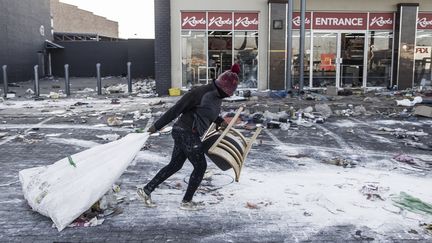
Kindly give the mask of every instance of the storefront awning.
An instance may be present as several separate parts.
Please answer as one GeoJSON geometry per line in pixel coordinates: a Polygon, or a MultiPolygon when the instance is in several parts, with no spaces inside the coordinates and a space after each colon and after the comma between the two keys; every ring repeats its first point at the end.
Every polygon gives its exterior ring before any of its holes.
{"type": "Polygon", "coordinates": [[[45,48],[48,49],[64,49],[64,47],[51,41],[47,40],[45,40],[45,48]]]}

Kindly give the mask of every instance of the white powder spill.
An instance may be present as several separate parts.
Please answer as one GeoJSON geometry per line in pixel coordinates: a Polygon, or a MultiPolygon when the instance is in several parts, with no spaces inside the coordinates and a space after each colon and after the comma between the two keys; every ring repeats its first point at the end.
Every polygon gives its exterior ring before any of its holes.
{"type": "Polygon", "coordinates": [[[414,228],[418,226],[419,221],[430,222],[432,216],[411,213],[399,214],[399,208],[393,206],[392,201],[389,196],[393,194],[398,194],[403,191],[426,202],[432,203],[432,193],[429,189],[432,185],[431,178],[423,178],[388,172],[361,168],[347,169],[332,166],[320,167],[301,171],[280,171],[276,172],[262,171],[257,171],[245,168],[242,174],[240,183],[233,184],[221,190],[223,194],[233,194],[232,199],[223,201],[223,207],[243,208],[247,210],[252,210],[244,208],[247,202],[256,203],[264,212],[282,214],[287,220],[292,219],[298,222],[309,223],[319,228],[341,224],[352,224],[377,229],[383,224],[396,227],[402,225],[414,228]],[[359,192],[365,184],[377,182],[380,187],[389,189],[381,195],[384,200],[371,201],[359,192]],[[304,212],[311,213],[309,217],[303,216],[304,212]],[[265,207],[261,202],[271,204],[265,207]]]}
{"type": "Polygon", "coordinates": [[[110,127],[103,125],[105,126],[90,126],[86,125],[70,124],[43,124],[39,125],[31,124],[2,124],[4,125],[0,125],[0,128],[7,129],[26,129],[30,128],[35,127],[42,129],[63,129],[61,130],[69,129],[92,130],[111,131],[131,131],[131,129],[124,128],[110,127]]]}
{"type": "Polygon", "coordinates": [[[62,138],[50,137],[49,140],[50,142],[76,146],[80,147],[89,148],[100,145],[100,144],[95,142],[84,140],[69,138],[68,139],[62,138]]]}
{"type": "Polygon", "coordinates": [[[358,126],[360,124],[356,123],[352,122],[354,121],[343,119],[339,120],[335,122],[332,122],[331,124],[339,127],[343,127],[345,128],[358,126]]]}
{"type": "Polygon", "coordinates": [[[388,120],[379,120],[377,121],[373,121],[372,123],[383,125],[406,125],[421,126],[422,124],[423,123],[407,121],[388,120]]]}
{"type": "Polygon", "coordinates": [[[164,156],[159,153],[153,152],[146,150],[144,151],[140,151],[135,158],[131,165],[136,165],[137,162],[143,163],[141,162],[148,163],[155,163],[168,164],[169,160],[170,160],[170,156],[164,156]]]}
{"type": "Polygon", "coordinates": [[[381,143],[396,144],[397,144],[397,143],[391,140],[381,136],[373,134],[368,134],[368,135],[376,140],[381,143]]]}

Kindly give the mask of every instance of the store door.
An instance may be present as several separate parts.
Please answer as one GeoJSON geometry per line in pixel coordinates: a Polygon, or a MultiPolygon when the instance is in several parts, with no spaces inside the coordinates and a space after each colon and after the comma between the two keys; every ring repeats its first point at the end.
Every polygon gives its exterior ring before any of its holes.
{"type": "Polygon", "coordinates": [[[363,82],[365,45],[365,33],[340,33],[340,53],[339,66],[340,70],[339,87],[347,88],[354,87],[363,87],[363,82]]]}
{"type": "Polygon", "coordinates": [[[312,87],[317,88],[329,86],[344,87],[359,87],[363,86],[364,75],[365,49],[365,33],[327,32],[315,32],[313,35],[313,58],[311,63],[313,67],[312,80],[312,87]]]}
{"type": "Polygon", "coordinates": [[[208,66],[208,76],[209,80],[215,79],[224,71],[230,69],[232,62],[233,55],[232,52],[232,31],[210,31],[208,34],[208,59],[209,57],[208,66]]]}

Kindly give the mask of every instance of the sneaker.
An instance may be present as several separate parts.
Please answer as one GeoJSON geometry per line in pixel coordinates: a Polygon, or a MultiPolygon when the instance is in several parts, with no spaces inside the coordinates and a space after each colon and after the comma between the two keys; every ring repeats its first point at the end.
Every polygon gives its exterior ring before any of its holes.
{"type": "Polygon", "coordinates": [[[197,211],[203,209],[204,209],[204,204],[202,202],[198,202],[190,201],[188,202],[182,201],[180,205],[180,209],[182,210],[191,211],[197,211]]]}
{"type": "Polygon", "coordinates": [[[139,196],[143,201],[145,206],[148,207],[154,207],[158,206],[156,204],[152,202],[151,197],[150,195],[145,192],[143,188],[138,188],[137,193],[139,196]]]}

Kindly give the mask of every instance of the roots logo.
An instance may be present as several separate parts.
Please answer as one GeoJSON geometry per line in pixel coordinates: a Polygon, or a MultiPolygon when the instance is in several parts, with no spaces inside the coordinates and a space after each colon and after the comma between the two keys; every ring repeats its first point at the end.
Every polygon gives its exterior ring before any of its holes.
{"type": "Polygon", "coordinates": [[[418,21],[418,25],[423,28],[430,28],[431,25],[432,27],[432,19],[428,19],[425,17],[421,18],[418,21]]]}
{"type": "Polygon", "coordinates": [[[258,25],[258,21],[257,18],[251,19],[250,21],[249,17],[240,17],[236,19],[235,27],[236,25],[236,27],[240,25],[242,25],[244,27],[249,27],[251,25],[258,25]]]}
{"type": "Polygon", "coordinates": [[[385,26],[386,25],[393,25],[393,20],[390,18],[386,19],[383,17],[375,17],[371,20],[370,25],[370,26],[374,26],[375,25],[381,27],[385,26]]]}
{"type": "Polygon", "coordinates": [[[182,26],[184,26],[188,25],[194,27],[196,27],[198,25],[204,25],[206,24],[206,20],[203,18],[197,19],[196,15],[191,17],[185,17],[183,20],[182,26]]]}
{"type": "Polygon", "coordinates": [[[209,22],[209,26],[215,25],[219,27],[223,27],[225,25],[232,25],[232,20],[230,19],[224,19],[221,17],[214,17],[212,18],[211,18],[209,22]]]}
{"type": "MultiPolygon", "coordinates": [[[[298,27],[301,25],[301,18],[302,17],[298,16],[292,19],[293,26],[294,25],[298,27]]],[[[305,20],[305,25],[309,25],[311,24],[311,20],[310,19],[306,17],[305,20]]]]}

